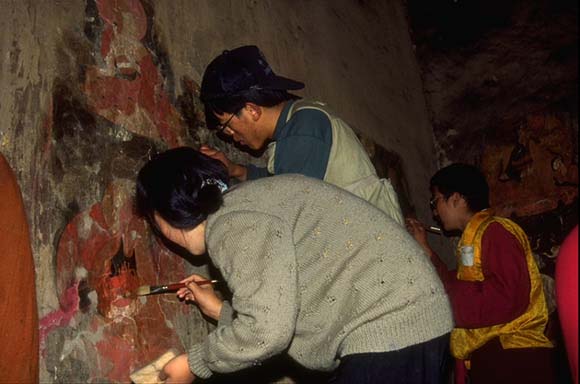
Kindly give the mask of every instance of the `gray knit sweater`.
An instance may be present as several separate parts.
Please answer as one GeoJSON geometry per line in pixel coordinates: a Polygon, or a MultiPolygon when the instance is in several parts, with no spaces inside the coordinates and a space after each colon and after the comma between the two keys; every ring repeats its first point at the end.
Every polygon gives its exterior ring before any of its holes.
{"type": "Polygon", "coordinates": [[[363,200],[335,186],[313,179],[296,175],[282,175],[244,183],[224,195],[224,206],[207,219],[206,242],[210,258],[223,275],[233,295],[231,306],[225,302],[217,327],[204,343],[195,345],[189,351],[189,366],[195,375],[204,378],[211,376],[212,372],[232,372],[254,365],[286,350],[291,357],[307,368],[328,371],[337,367],[340,357],[356,353],[393,351],[430,340],[451,331],[453,325],[450,306],[443,287],[426,255],[406,231],[383,213],[363,200]]]}

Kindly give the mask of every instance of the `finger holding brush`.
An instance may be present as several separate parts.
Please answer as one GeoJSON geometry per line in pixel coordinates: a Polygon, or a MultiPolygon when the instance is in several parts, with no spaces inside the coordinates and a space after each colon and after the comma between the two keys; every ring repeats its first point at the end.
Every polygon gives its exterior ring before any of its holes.
{"type": "Polygon", "coordinates": [[[435,227],[431,227],[427,226],[418,220],[414,218],[406,218],[405,223],[407,231],[409,232],[422,247],[426,249],[430,247],[427,237],[427,232],[435,232],[434,228],[438,230],[438,234],[441,234],[442,232],[439,228],[435,227]]]}
{"type": "Polygon", "coordinates": [[[207,316],[213,319],[218,320],[220,316],[223,303],[222,301],[215,292],[212,284],[198,285],[196,282],[208,281],[202,276],[195,274],[193,274],[179,283],[185,283],[185,287],[178,290],[176,295],[181,299],[188,301],[195,302],[203,313],[207,316]]]}
{"type": "Polygon", "coordinates": [[[421,246],[429,257],[433,258],[435,254],[434,250],[431,247],[427,238],[427,232],[434,232],[437,230],[441,235],[443,231],[437,227],[428,227],[418,220],[414,218],[406,218],[406,226],[407,230],[415,239],[421,246]],[[436,228],[432,230],[431,228],[436,228]]]}

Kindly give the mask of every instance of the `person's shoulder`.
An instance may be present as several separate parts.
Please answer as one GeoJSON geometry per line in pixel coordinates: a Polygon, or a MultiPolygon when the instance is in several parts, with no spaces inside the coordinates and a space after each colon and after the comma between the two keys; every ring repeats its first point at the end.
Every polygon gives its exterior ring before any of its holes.
{"type": "MultiPolygon", "coordinates": [[[[494,221],[487,226],[483,235],[483,241],[492,242],[496,244],[504,244],[515,243],[519,246],[522,246],[517,238],[503,223],[498,221],[494,221]]],[[[511,222],[512,225],[518,225],[512,222],[511,222]]]]}
{"type": "Polygon", "coordinates": [[[329,114],[324,109],[324,104],[317,102],[306,100],[297,100],[293,106],[294,110],[290,120],[296,129],[305,128],[303,129],[330,127],[331,124],[329,114]]]}
{"type": "Polygon", "coordinates": [[[302,186],[310,186],[324,183],[321,181],[301,174],[290,173],[286,174],[280,174],[243,182],[237,185],[223,197],[229,200],[247,200],[248,197],[254,196],[258,196],[263,193],[271,195],[279,196],[287,191],[290,191],[298,189],[302,186]]]}
{"type": "Polygon", "coordinates": [[[501,223],[497,221],[493,221],[486,227],[485,231],[485,235],[493,235],[510,234],[509,230],[504,227],[501,223]]]}
{"type": "Polygon", "coordinates": [[[285,174],[274,175],[267,178],[260,179],[256,186],[256,187],[260,188],[277,189],[298,189],[304,186],[323,186],[327,184],[318,179],[306,176],[306,175],[295,173],[287,173],[285,174]]]}
{"type": "Polygon", "coordinates": [[[287,173],[276,175],[249,182],[243,184],[253,183],[247,187],[252,189],[252,193],[271,195],[277,198],[284,198],[284,196],[299,194],[303,193],[311,196],[324,195],[347,194],[349,197],[354,195],[334,185],[319,179],[296,173],[287,173]]]}

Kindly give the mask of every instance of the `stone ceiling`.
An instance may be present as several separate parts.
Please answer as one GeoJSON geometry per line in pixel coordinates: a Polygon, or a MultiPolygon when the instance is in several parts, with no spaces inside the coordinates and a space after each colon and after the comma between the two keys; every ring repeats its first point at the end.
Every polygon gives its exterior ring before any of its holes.
{"type": "Polygon", "coordinates": [[[515,134],[513,128],[524,116],[541,111],[566,112],[574,119],[577,134],[578,95],[578,2],[571,0],[443,0],[439,1],[421,0],[409,0],[407,4],[411,28],[424,84],[424,88],[439,151],[439,161],[478,161],[477,157],[486,135],[515,134]]]}

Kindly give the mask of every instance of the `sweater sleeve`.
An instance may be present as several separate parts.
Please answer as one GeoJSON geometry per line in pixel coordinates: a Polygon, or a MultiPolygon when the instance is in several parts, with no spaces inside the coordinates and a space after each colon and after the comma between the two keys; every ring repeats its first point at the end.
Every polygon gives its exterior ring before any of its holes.
{"type": "Polygon", "coordinates": [[[520,316],[526,309],[529,303],[529,296],[531,287],[525,254],[516,238],[498,223],[493,223],[487,229],[482,238],[482,267],[485,280],[480,282],[473,282],[458,280],[456,276],[456,271],[445,271],[441,268],[437,268],[451,301],[456,327],[463,328],[477,328],[506,323],[520,316]]]}
{"type": "Polygon", "coordinates": [[[220,320],[216,329],[208,337],[204,344],[194,345],[189,352],[189,361],[192,372],[198,376],[204,378],[210,377],[213,371],[225,373],[240,370],[262,362],[287,348],[293,336],[298,309],[296,263],[291,231],[279,218],[252,212],[238,212],[227,214],[219,218],[207,230],[207,239],[208,251],[213,262],[220,270],[233,294],[231,306],[235,314],[231,322],[220,320]]]}
{"type": "Polygon", "coordinates": [[[251,164],[249,164],[245,167],[247,167],[247,180],[255,180],[260,178],[272,176],[268,171],[269,170],[265,167],[259,167],[255,165],[251,164]]]}

